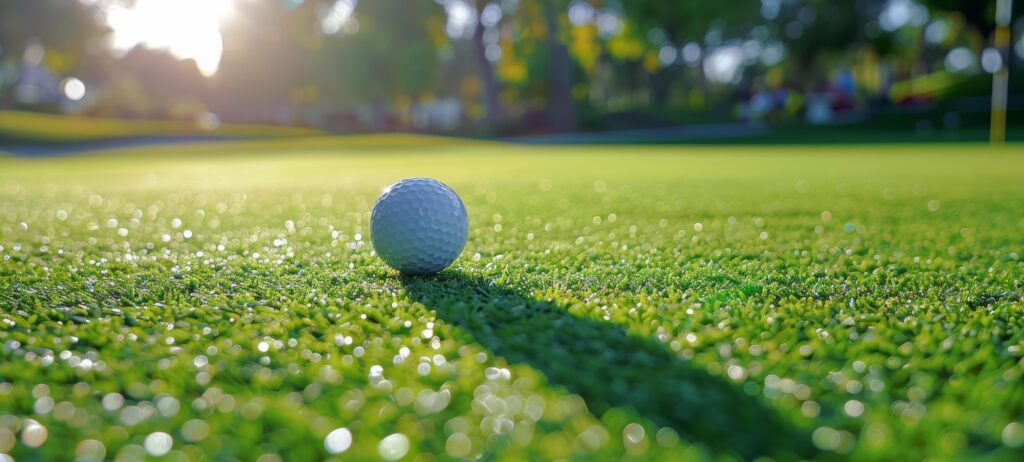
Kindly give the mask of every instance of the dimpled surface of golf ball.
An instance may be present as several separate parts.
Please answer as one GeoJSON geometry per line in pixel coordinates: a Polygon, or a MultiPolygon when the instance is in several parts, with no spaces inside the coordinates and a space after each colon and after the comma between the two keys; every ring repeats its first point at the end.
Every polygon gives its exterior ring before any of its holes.
{"type": "Polygon", "coordinates": [[[440,182],[427,178],[409,178],[398,182],[385,189],[372,208],[370,228],[371,237],[376,253],[390,266],[404,274],[417,275],[436,273],[446,268],[459,256],[467,241],[469,224],[467,211],[461,199],[452,189],[440,182]]]}

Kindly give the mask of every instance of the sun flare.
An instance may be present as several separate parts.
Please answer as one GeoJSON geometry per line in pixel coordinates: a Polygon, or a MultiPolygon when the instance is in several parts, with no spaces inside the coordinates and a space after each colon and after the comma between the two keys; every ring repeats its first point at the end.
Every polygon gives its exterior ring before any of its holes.
{"type": "Polygon", "coordinates": [[[126,52],[138,45],[166,50],[178,58],[195,60],[200,72],[207,76],[213,75],[218,69],[223,49],[222,37],[220,31],[221,21],[232,12],[232,0],[138,0],[130,7],[113,4],[107,10],[107,22],[113,32],[111,45],[116,51],[126,52]]]}

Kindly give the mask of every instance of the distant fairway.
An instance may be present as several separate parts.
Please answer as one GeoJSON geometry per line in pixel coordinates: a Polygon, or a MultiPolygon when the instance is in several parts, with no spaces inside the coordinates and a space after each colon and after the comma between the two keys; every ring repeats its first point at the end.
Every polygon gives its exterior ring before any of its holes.
{"type": "Polygon", "coordinates": [[[157,147],[62,159],[0,158],[0,451],[20,461],[71,459],[74,453],[132,460],[168,448],[176,459],[296,460],[335,457],[351,460],[447,460],[617,459],[699,460],[736,458],[898,460],[1022,460],[1024,448],[1024,159],[1018,146],[996,152],[980,146],[736,147],[524,147],[412,137],[361,137],[157,147]],[[452,186],[464,199],[472,219],[469,244],[453,268],[434,278],[401,278],[374,256],[368,233],[369,210],[383,186],[407,176],[432,176],[452,186]]]}
{"type": "Polygon", "coordinates": [[[0,110],[0,142],[5,143],[50,145],[64,143],[100,142],[113,140],[124,141],[134,138],[161,137],[168,138],[201,137],[308,137],[326,135],[321,131],[307,128],[269,125],[223,124],[214,121],[204,128],[198,121],[184,120],[144,120],[110,119],[0,110]]]}

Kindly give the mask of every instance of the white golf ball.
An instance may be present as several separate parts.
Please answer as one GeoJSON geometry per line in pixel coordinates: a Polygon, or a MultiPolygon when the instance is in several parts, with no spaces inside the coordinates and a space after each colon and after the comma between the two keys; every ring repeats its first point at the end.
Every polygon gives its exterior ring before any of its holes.
{"type": "Polygon", "coordinates": [[[374,205],[370,220],[370,234],[376,253],[390,266],[404,274],[416,275],[437,273],[449,266],[460,254],[467,241],[469,225],[467,211],[459,196],[449,187],[435,180],[427,178],[409,178],[398,182],[385,189],[374,205]]]}

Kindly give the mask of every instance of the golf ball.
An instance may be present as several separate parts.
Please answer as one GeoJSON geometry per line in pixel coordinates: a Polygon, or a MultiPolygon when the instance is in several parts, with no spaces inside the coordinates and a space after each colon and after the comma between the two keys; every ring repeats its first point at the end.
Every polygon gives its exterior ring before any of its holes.
{"type": "Polygon", "coordinates": [[[467,241],[469,224],[466,208],[457,194],[451,188],[431,178],[408,178],[387,187],[374,205],[370,220],[370,234],[376,253],[390,266],[404,274],[416,275],[436,273],[446,268],[459,256],[467,241]]]}

